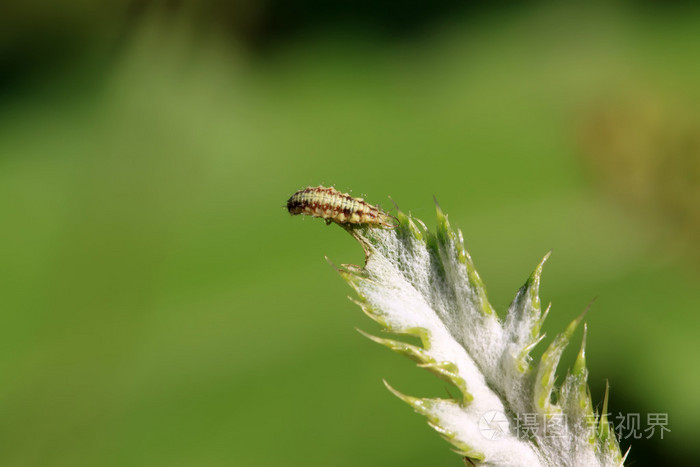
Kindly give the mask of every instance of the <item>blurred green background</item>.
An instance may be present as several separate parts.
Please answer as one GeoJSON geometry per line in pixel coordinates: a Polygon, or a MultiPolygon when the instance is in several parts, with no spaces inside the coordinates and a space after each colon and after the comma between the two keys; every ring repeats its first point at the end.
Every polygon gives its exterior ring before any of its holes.
{"type": "MultiPolygon", "coordinates": [[[[600,403],[606,378],[611,386],[610,412],[646,414],[668,413],[670,434],[620,442],[632,465],[693,465],[700,456],[697,422],[700,418],[700,242],[700,11],[690,3],[624,2],[564,6],[546,2],[418,2],[224,1],[184,2],[39,0],[0,5],[0,298],[0,464],[10,466],[459,466],[461,461],[412,409],[383,389],[382,377],[409,395],[444,395],[444,385],[406,360],[364,339],[354,328],[377,329],[345,296],[352,293],[326,261],[362,264],[362,249],[342,230],[313,219],[291,218],[281,206],[295,190],[323,183],[389,207],[388,194],[404,209],[434,226],[433,194],[460,228],[500,315],[543,255],[554,250],[543,275],[542,300],[554,303],[545,328],[550,338],[598,297],[587,317],[590,384],[595,402],[600,403]]],[[[564,363],[568,366],[578,345],[579,331],[564,363]]]]}

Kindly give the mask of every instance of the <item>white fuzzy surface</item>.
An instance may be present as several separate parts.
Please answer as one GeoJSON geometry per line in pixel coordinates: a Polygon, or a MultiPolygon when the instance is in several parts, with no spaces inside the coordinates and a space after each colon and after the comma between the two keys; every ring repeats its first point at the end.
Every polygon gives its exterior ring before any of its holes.
{"type": "Polygon", "coordinates": [[[535,443],[519,438],[515,433],[513,413],[533,413],[537,411],[533,398],[533,379],[531,374],[518,369],[518,357],[528,345],[533,343],[532,329],[539,316],[539,301],[536,316],[526,313],[533,308],[532,299],[523,288],[514,302],[504,324],[493,314],[487,314],[480,305],[478,291],[468,279],[466,265],[458,260],[458,253],[451,241],[431,253],[424,242],[411,236],[400,236],[393,230],[372,229],[364,233],[371,239],[356,235],[370,249],[364,277],[359,277],[353,282],[369,309],[393,332],[400,334],[419,328],[427,335],[426,352],[435,362],[453,362],[473,399],[466,406],[452,400],[439,401],[431,406],[429,418],[439,420],[439,429],[449,431],[454,438],[484,456],[485,460],[480,465],[507,466],[614,465],[600,459],[586,438],[572,435],[564,439],[546,439],[538,437],[535,443]],[[506,432],[497,439],[489,439],[479,428],[479,420],[491,411],[506,415],[509,424],[506,432]]]}

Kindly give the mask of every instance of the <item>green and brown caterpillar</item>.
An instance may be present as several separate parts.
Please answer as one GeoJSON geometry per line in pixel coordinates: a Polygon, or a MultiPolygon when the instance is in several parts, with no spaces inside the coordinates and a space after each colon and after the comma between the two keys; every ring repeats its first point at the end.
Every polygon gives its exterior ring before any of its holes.
{"type": "Polygon", "coordinates": [[[322,218],[329,224],[335,222],[342,226],[349,224],[364,224],[392,228],[396,227],[393,217],[382,211],[379,207],[369,204],[361,198],[354,198],[348,194],[339,191],[332,187],[317,186],[319,187],[308,187],[298,191],[291,196],[287,202],[287,208],[290,214],[295,215],[302,214],[322,218]]]}

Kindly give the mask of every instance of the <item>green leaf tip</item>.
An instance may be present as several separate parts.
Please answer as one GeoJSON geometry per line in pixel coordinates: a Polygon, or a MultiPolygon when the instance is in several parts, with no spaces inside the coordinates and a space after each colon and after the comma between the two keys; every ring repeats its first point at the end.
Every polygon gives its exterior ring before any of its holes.
{"type": "Polygon", "coordinates": [[[462,405],[468,405],[473,400],[473,396],[468,391],[466,382],[459,374],[458,369],[453,362],[428,362],[419,364],[418,366],[427,369],[444,381],[454,385],[460,390],[462,397],[459,403],[462,405]]]}
{"type": "Polygon", "coordinates": [[[562,354],[564,350],[567,346],[573,333],[583,319],[586,312],[584,311],[581,315],[572,321],[567,327],[565,331],[557,336],[542,355],[538,369],[537,378],[538,383],[535,387],[535,394],[537,406],[541,413],[547,416],[554,414],[560,414],[561,410],[558,404],[552,403],[551,399],[554,392],[555,380],[555,373],[562,354]]]}
{"type": "Polygon", "coordinates": [[[424,238],[423,234],[412,218],[408,216],[402,211],[399,210],[396,217],[398,221],[398,225],[396,229],[398,235],[402,237],[410,237],[422,242],[424,238]]]}
{"type": "Polygon", "coordinates": [[[576,359],[572,370],[572,374],[580,377],[586,380],[588,372],[586,366],[586,359],[585,354],[587,333],[588,331],[587,323],[584,323],[582,340],[579,352],[576,359]]]}
{"type": "Polygon", "coordinates": [[[371,340],[413,360],[419,367],[424,368],[440,378],[444,381],[457,387],[461,391],[462,397],[456,401],[463,405],[467,405],[474,397],[468,392],[465,380],[459,376],[457,367],[451,362],[437,362],[422,348],[408,343],[392,339],[378,337],[357,329],[361,334],[371,340]]]}
{"type": "Polygon", "coordinates": [[[441,423],[439,415],[441,405],[448,404],[451,402],[442,399],[420,398],[409,396],[393,388],[386,380],[382,380],[387,389],[400,399],[412,407],[418,413],[426,417],[429,426],[439,433],[448,442],[454,446],[454,451],[462,456],[472,459],[480,461],[484,459],[484,455],[462,441],[457,437],[456,433],[444,427],[441,423]]]}
{"type": "Polygon", "coordinates": [[[549,305],[543,314],[541,308],[541,301],[539,295],[540,280],[544,264],[552,252],[548,252],[543,258],[519,290],[510,305],[504,326],[510,343],[511,352],[514,356],[516,369],[521,373],[526,373],[531,370],[529,353],[545,336],[540,334],[541,327],[549,311],[549,305]]]}
{"type": "Polygon", "coordinates": [[[540,288],[540,282],[544,264],[548,260],[551,255],[551,251],[549,251],[540,262],[530,277],[526,285],[530,296],[530,299],[532,303],[533,315],[539,317],[532,329],[532,337],[535,338],[539,335],[540,329],[546,317],[546,312],[543,316],[541,313],[541,302],[539,294],[540,288]]]}
{"type": "Polygon", "coordinates": [[[475,299],[479,306],[480,311],[486,315],[496,316],[496,312],[489,302],[485,286],[473,263],[471,258],[464,245],[464,240],[461,230],[455,231],[451,228],[447,215],[442,210],[438,203],[436,198],[433,198],[436,206],[437,223],[436,236],[428,233],[429,237],[428,244],[433,247],[438,254],[441,260],[442,266],[441,271],[447,264],[452,264],[455,260],[466,267],[466,274],[471,288],[475,296],[475,299]]]}
{"type": "Polygon", "coordinates": [[[418,363],[424,363],[432,361],[432,358],[420,347],[407,343],[396,340],[378,337],[365,332],[359,328],[355,328],[358,332],[367,338],[396,352],[405,356],[418,363]]]}
{"type": "Polygon", "coordinates": [[[606,379],[606,384],[603,402],[602,411],[599,422],[598,429],[598,436],[601,441],[606,442],[610,437],[611,432],[609,423],[607,409],[608,411],[609,389],[609,383],[606,379]]]}
{"type": "Polygon", "coordinates": [[[431,422],[439,426],[440,420],[434,413],[434,409],[440,399],[421,398],[406,395],[395,389],[385,380],[383,380],[384,385],[397,397],[412,407],[417,412],[424,416],[431,422]]]}

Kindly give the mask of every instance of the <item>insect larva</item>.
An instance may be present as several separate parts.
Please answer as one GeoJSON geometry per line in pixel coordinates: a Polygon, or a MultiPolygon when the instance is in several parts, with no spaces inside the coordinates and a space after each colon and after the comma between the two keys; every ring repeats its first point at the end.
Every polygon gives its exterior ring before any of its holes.
{"type": "Polygon", "coordinates": [[[334,188],[319,186],[317,187],[308,187],[293,194],[287,202],[287,209],[291,215],[303,214],[325,219],[326,223],[336,222],[341,225],[350,224],[364,224],[382,226],[388,228],[396,227],[392,222],[393,218],[375,206],[371,205],[360,198],[354,198],[348,194],[340,192],[334,188]]]}

